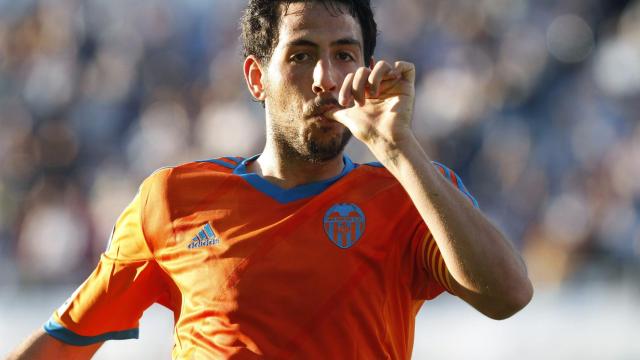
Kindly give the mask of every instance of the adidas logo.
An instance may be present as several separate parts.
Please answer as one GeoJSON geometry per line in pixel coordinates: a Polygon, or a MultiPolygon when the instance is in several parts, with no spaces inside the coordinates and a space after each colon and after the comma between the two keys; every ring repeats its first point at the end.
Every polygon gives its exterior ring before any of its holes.
{"type": "Polygon", "coordinates": [[[190,249],[198,248],[206,246],[215,245],[219,243],[220,241],[213,231],[209,223],[207,223],[202,229],[192,240],[188,247],[190,249]]]}

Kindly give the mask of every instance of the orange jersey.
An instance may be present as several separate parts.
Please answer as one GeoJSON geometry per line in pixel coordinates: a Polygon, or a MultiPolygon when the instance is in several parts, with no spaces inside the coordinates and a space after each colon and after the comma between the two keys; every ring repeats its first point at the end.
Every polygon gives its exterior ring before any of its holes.
{"type": "MultiPolygon", "coordinates": [[[[405,191],[392,175],[378,164],[354,164],[345,156],[343,173],[333,178],[284,190],[245,170],[247,163],[255,158],[225,158],[193,163],[159,170],[143,182],[137,195],[117,221],[108,247],[95,270],[80,288],[53,315],[44,327],[48,333],[64,342],[81,345],[112,339],[138,338],[138,321],[144,310],[154,303],[160,303],[174,311],[175,326],[173,358],[266,359],[409,359],[412,351],[415,317],[423,302],[451,289],[448,273],[434,240],[405,191]]],[[[436,163],[436,167],[467,195],[462,183],[451,171],[436,163]]]]}

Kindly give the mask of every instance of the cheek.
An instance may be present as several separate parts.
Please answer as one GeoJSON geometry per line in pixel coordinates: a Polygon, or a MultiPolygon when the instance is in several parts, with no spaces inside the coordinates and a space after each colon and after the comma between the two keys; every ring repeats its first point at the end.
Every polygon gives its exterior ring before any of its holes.
{"type": "Polygon", "coordinates": [[[277,83],[270,82],[266,88],[267,103],[273,114],[297,113],[304,104],[304,100],[300,95],[298,90],[292,86],[290,82],[285,81],[277,83]]]}
{"type": "Polygon", "coordinates": [[[344,66],[344,70],[345,76],[350,73],[354,73],[361,67],[365,67],[363,66],[358,66],[358,64],[354,63],[349,63],[344,66]]]}
{"type": "Polygon", "coordinates": [[[281,97],[284,97],[284,101],[291,100],[286,97],[295,97],[302,93],[304,86],[304,81],[302,76],[298,73],[290,71],[284,71],[282,72],[270,77],[269,85],[272,94],[277,94],[281,97]]]}
{"type": "Polygon", "coordinates": [[[345,63],[338,67],[339,70],[338,73],[336,81],[340,87],[347,75],[351,73],[355,73],[359,68],[359,67],[356,63],[350,62],[352,63],[345,63]]]}
{"type": "MultiPolygon", "coordinates": [[[[270,69],[268,78],[269,78],[267,89],[267,96],[271,98],[270,102],[282,111],[289,112],[296,112],[304,111],[305,106],[317,96],[313,91],[313,67],[297,66],[288,67],[284,66],[270,69]]],[[[342,77],[346,76],[346,72],[342,77]]]]}
{"type": "Polygon", "coordinates": [[[303,68],[300,68],[287,73],[286,72],[284,79],[286,81],[288,89],[292,92],[297,93],[301,95],[312,92],[313,74],[303,68]]]}

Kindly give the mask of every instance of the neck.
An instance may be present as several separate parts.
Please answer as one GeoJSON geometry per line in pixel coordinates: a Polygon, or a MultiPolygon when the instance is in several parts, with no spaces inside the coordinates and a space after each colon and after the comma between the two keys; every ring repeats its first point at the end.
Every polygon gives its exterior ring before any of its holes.
{"type": "Polygon", "coordinates": [[[247,171],[255,173],[272,183],[282,188],[287,189],[306,184],[324,180],[337,176],[342,172],[344,165],[342,153],[334,158],[319,163],[306,160],[299,158],[286,158],[273,147],[268,144],[255,162],[247,164],[247,171]]]}

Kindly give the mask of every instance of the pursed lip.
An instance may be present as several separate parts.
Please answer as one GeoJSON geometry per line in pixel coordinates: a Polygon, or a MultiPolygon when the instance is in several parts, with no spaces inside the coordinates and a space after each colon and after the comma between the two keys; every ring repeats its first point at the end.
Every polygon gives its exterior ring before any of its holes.
{"type": "Polygon", "coordinates": [[[324,114],[319,114],[311,117],[309,119],[322,125],[330,125],[338,122],[328,115],[324,114]]]}
{"type": "Polygon", "coordinates": [[[318,116],[332,121],[336,121],[333,118],[333,113],[341,109],[339,106],[333,105],[326,105],[321,107],[320,107],[314,116],[314,117],[318,117],[318,116]]]}

